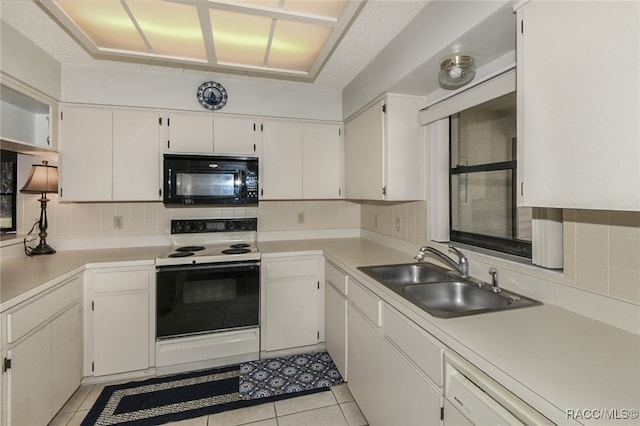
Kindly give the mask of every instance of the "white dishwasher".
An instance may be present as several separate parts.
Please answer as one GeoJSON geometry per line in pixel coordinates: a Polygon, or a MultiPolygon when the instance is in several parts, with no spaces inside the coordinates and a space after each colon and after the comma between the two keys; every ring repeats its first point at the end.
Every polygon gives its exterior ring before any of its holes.
{"type": "Polygon", "coordinates": [[[444,358],[445,379],[444,388],[445,397],[444,418],[444,426],[463,426],[474,425],[478,426],[491,425],[552,425],[552,422],[460,356],[450,351],[446,351],[444,358]]]}

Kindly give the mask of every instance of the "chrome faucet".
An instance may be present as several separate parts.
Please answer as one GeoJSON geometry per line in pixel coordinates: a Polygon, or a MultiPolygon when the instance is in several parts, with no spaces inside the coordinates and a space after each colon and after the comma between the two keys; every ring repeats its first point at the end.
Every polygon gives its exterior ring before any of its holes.
{"type": "Polygon", "coordinates": [[[438,250],[432,247],[426,246],[421,247],[418,254],[414,258],[415,262],[420,263],[424,258],[427,251],[435,255],[456,270],[460,274],[461,278],[469,278],[469,265],[468,260],[465,255],[456,248],[451,243],[447,246],[452,250],[458,255],[459,261],[457,262],[445,254],[438,250]]]}
{"type": "Polygon", "coordinates": [[[498,293],[501,292],[501,288],[498,285],[498,272],[496,268],[492,267],[489,270],[489,274],[491,277],[491,288],[494,293],[498,293]]]}

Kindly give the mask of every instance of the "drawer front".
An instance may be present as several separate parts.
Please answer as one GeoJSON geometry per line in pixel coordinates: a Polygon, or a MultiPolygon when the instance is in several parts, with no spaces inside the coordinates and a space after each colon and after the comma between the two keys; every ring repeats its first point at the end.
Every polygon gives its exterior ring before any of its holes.
{"type": "Polygon", "coordinates": [[[439,386],[442,386],[443,381],[442,374],[443,352],[443,346],[427,333],[397,311],[385,304],[383,308],[384,324],[383,330],[385,335],[391,340],[426,374],[439,386]]]}
{"type": "Polygon", "coordinates": [[[57,289],[7,315],[7,337],[8,343],[14,343],[31,331],[43,324],[73,302],[79,299],[80,295],[81,277],[77,276],[72,279],[57,289]]]}
{"type": "Polygon", "coordinates": [[[95,271],[93,274],[93,291],[96,293],[113,292],[135,290],[147,290],[149,287],[149,270],[132,270],[130,271],[95,271]]]}
{"type": "Polygon", "coordinates": [[[331,284],[335,288],[343,295],[347,295],[347,285],[346,274],[331,264],[329,263],[325,263],[325,281],[331,284]]]}
{"type": "Polygon", "coordinates": [[[382,301],[377,298],[374,294],[369,291],[361,284],[349,277],[348,278],[348,290],[349,288],[348,300],[355,306],[370,320],[379,328],[382,324],[382,317],[381,313],[382,301]]]}
{"type": "Polygon", "coordinates": [[[263,261],[263,265],[266,269],[266,280],[313,276],[318,276],[320,267],[320,262],[316,259],[301,259],[299,260],[295,260],[267,262],[263,261]]]}

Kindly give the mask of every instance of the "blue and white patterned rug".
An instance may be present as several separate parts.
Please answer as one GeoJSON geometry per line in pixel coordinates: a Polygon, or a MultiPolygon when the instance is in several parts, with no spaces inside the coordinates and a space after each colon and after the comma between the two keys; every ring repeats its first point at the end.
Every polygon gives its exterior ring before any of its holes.
{"type": "Polygon", "coordinates": [[[343,383],[342,378],[330,357],[326,352],[315,353],[255,361],[233,366],[191,373],[151,379],[119,385],[106,386],[83,421],[81,426],[98,425],[155,425],[202,416],[219,412],[328,390],[332,386],[343,383]]]}
{"type": "Polygon", "coordinates": [[[240,369],[240,396],[243,400],[262,398],[333,386],[343,382],[340,374],[328,353],[324,352],[305,354],[286,357],[254,361],[241,364],[240,369]]]}

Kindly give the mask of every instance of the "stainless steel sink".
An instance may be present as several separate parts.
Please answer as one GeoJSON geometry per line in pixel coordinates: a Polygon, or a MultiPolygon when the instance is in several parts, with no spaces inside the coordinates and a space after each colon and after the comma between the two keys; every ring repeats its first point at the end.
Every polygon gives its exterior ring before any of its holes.
{"type": "Polygon", "coordinates": [[[447,318],[540,305],[542,303],[503,289],[496,293],[490,284],[472,279],[462,279],[454,274],[434,265],[421,263],[422,264],[407,264],[372,266],[357,268],[430,314],[439,318],[447,318]]]}
{"type": "Polygon", "coordinates": [[[358,268],[368,275],[382,283],[389,285],[401,285],[448,281],[455,278],[446,271],[447,270],[416,263],[411,263],[407,264],[400,264],[363,267],[358,268]]]}

